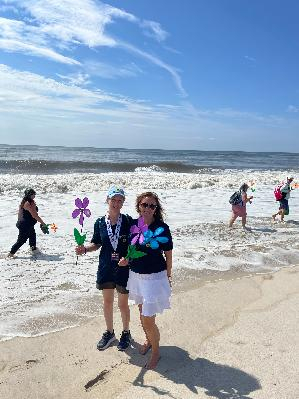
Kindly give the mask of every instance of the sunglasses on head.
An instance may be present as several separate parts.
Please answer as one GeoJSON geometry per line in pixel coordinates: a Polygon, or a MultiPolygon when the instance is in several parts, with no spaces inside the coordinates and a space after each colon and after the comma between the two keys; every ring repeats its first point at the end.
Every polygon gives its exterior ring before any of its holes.
{"type": "Polygon", "coordinates": [[[153,204],[150,204],[143,202],[145,203],[140,203],[140,206],[145,209],[147,208],[151,208],[149,209],[153,210],[157,208],[157,205],[153,204]]]}

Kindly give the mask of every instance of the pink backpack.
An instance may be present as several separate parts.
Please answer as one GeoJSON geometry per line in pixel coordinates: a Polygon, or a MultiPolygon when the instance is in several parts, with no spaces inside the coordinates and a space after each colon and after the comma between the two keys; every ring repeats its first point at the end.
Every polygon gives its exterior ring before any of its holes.
{"type": "Polygon", "coordinates": [[[275,186],[274,193],[274,194],[276,201],[280,201],[283,197],[281,190],[281,188],[284,184],[285,183],[281,183],[281,184],[276,187],[275,186]]]}

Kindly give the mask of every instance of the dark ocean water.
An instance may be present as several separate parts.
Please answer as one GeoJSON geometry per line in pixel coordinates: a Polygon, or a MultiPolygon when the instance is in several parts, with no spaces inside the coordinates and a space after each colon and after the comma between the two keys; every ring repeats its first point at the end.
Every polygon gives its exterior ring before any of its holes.
{"type": "Polygon", "coordinates": [[[208,172],[212,169],[241,169],[264,170],[283,170],[298,169],[299,153],[288,153],[221,151],[166,150],[152,149],[97,148],[87,147],[83,148],[75,147],[39,146],[0,145],[0,173],[22,173],[33,174],[40,173],[45,174],[82,172],[89,173],[118,172],[130,172],[140,168],[151,168],[158,171],[173,172],[181,173],[208,172]]]}

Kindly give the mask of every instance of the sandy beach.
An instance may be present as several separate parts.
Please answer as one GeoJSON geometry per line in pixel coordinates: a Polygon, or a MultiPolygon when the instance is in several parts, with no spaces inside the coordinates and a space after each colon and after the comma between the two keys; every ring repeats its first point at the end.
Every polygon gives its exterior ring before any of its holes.
{"type": "MultiPolygon", "coordinates": [[[[82,326],[32,338],[15,338],[1,343],[0,374],[0,397],[5,399],[96,398],[153,398],[161,396],[168,398],[211,398],[294,399],[298,398],[299,383],[298,379],[299,341],[298,334],[299,312],[299,266],[281,270],[273,274],[262,274],[228,280],[207,282],[204,286],[172,295],[172,309],[160,316],[158,321],[161,331],[161,359],[156,371],[146,371],[143,367],[147,357],[138,354],[137,347],[143,338],[136,307],[132,307],[131,318],[132,346],[126,353],[118,352],[115,345],[102,352],[96,351],[96,343],[104,328],[104,321],[102,317],[93,318],[82,326]]],[[[116,312],[115,323],[116,334],[120,333],[120,315],[116,312]]]]}

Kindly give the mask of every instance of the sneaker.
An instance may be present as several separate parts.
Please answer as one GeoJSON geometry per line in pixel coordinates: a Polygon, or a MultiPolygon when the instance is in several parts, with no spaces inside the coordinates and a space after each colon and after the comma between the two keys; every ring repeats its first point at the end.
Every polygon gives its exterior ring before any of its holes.
{"type": "Polygon", "coordinates": [[[114,333],[114,329],[112,333],[108,330],[104,332],[102,337],[100,341],[97,344],[97,349],[99,350],[103,350],[110,346],[111,343],[115,340],[116,340],[115,334],[114,333]]]}
{"type": "Polygon", "coordinates": [[[129,347],[130,343],[131,337],[130,331],[123,330],[125,331],[122,331],[121,337],[119,341],[119,345],[118,343],[117,348],[119,351],[123,351],[125,350],[129,347]]]}
{"type": "Polygon", "coordinates": [[[31,251],[32,255],[37,255],[41,254],[41,250],[40,252],[39,248],[35,247],[31,247],[31,251]]]}

